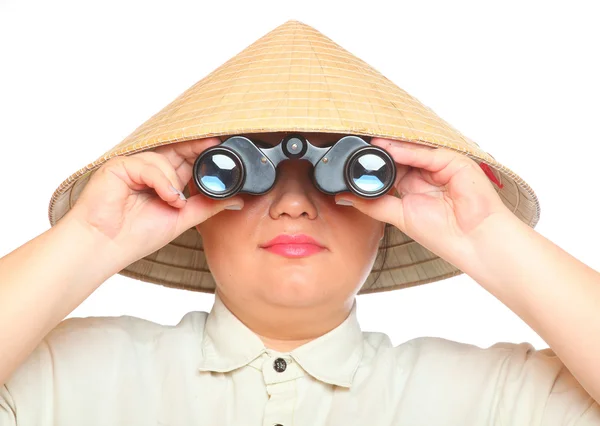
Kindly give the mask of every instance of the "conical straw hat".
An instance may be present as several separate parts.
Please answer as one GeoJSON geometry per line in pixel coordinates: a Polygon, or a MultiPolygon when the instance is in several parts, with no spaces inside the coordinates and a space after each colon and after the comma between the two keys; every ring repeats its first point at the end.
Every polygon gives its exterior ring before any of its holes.
{"type": "MultiPolygon", "coordinates": [[[[429,108],[397,86],[376,70],[315,29],[297,20],[290,20],[265,35],[191,87],[136,129],[120,143],[91,163],[72,174],[54,191],[49,206],[49,220],[53,227],[74,204],[92,173],[112,156],[132,154],[167,144],[212,136],[287,131],[337,133],[389,138],[433,146],[442,146],[469,156],[484,168],[506,206],[522,221],[532,227],[538,223],[540,210],[538,199],[531,188],[518,176],[437,115],[429,108]]],[[[215,283],[206,263],[201,238],[195,228],[191,228],[159,250],[131,264],[118,273],[122,275],[166,286],[213,293],[215,283]]],[[[385,263],[380,255],[359,294],[404,288],[444,279],[463,272],[414,241],[393,226],[385,263]]],[[[183,194],[190,195],[186,186],[183,194]]]]}

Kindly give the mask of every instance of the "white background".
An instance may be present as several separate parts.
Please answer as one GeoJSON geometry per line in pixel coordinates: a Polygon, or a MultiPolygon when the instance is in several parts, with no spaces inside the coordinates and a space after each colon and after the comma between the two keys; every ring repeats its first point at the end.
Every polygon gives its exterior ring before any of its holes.
{"type": "MultiPolygon", "coordinates": [[[[225,1],[115,1],[87,2],[0,0],[0,174],[1,184],[0,257],[50,228],[47,213],[50,196],[64,179],[114,146],[186,89],[272,29],[293,18],[312,26],[387,76],[522,177],[534,189],[541,202],[541,219],[536,230],[596,270],[600,269],[598,209],[600,94],[600,29],[596,1],[547,2],[507,1],[493,5],[475,1],[352,2],[314,1],[248,1],[237,4],[225,1]]],[[[548,346],[527,324],[465,274],[461,276],[409,289],[358,297],[358,316],[364,330],[386,332],[396,344],[417,336],[438,336],[486,347],[498,341],[530,342],[539,348],[548,346]]],[[[115,275],[70,315],[93,316],[133,315],[164,324],[176,324],[188,310],[210,310],[214,296],[171,289],[115,275]]]]}

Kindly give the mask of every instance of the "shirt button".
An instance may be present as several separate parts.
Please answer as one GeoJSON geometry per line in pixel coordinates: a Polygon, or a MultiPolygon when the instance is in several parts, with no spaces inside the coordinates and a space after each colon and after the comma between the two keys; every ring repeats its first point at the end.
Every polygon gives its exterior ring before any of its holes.
{"type": "Polygon", "coordinates": [[[273,366],[276,372],[282,372],[286,370],[287,365],[286,361],[282,358],[277,358],[274,362],[273,366]]]}

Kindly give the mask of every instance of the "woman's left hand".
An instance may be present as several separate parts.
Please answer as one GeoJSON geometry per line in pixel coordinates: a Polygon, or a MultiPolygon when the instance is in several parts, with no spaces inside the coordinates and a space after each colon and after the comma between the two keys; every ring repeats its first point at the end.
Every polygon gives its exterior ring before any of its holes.
{"type": "Polygon", "coordinates": [[[389,194],[393,194],[397,190],[401,197],[386,195],[376,199],[364,199],[349,193],[336,195],[336,202],[340,199],[351,201],[354,207],[375,219],[394,225],[410,237],[439,256],[450,261],[472,254],[472,237],[481,231],[492,216],[512,219],[517,219],[504,204],[494,188],[492,183],[477,163],[467,156],[443,147],[437,148],[406,142],[380,138],[372,138],[371,144],[385,149],[397,163],[397,175],[394,187],[389,194]]]}

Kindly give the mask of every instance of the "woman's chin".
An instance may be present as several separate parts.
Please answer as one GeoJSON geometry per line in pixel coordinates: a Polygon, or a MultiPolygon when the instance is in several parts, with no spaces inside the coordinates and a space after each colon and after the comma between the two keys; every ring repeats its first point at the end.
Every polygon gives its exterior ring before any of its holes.
{"type": "Polygon", "coordinates": [[[277,277],[272,277],[264,282],[261,287],[264,298],[269,300],[275,304],[300,307],[305,306],[313,306],[331,297],[331,292],[335,290],[329,285],[323,281],[322,277],[317,277],[310,274],[305,275],[297,273],[295,274],[283,274],[277,277]]]}

